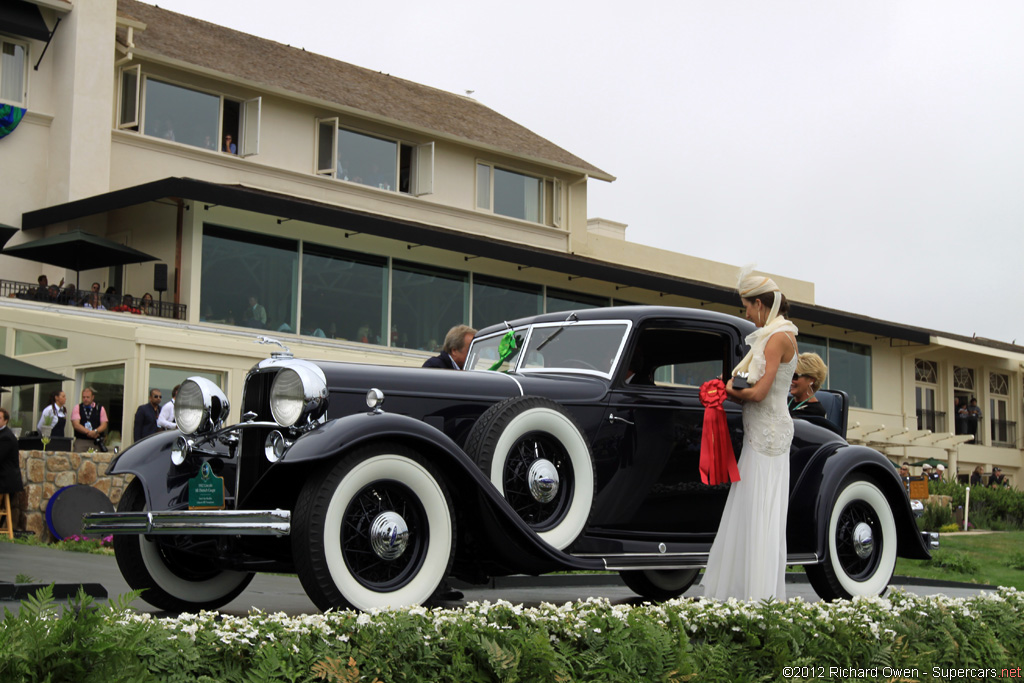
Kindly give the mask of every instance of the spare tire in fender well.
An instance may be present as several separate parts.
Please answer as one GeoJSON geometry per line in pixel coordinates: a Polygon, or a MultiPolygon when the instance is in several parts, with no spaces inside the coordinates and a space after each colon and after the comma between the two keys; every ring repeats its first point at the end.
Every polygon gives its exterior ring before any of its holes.
{"type": "Polygon", "coordinates": [[[521,396],[508,399],[489,408],[474,426],[467,440],[466,451],[521,519],[547,543],[559,550],[569,547],[585,529],[593,506],[595,484],[594,465],[588,442],[574,417],[554,400],[535,396],[521,396]]]}

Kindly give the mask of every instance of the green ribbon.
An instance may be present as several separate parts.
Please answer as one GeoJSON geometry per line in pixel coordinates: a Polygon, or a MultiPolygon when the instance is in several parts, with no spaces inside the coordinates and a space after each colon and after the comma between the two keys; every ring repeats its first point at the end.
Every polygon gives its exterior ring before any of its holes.
{"type": "Polygon", "coordinates": [[[493,371],[497,370],[506,360],[516,353],[517,346],[513,330],[509,330],[503,337],[498,348],[499,356],[499,360],[491,366],[488,370],[493,371]]]}

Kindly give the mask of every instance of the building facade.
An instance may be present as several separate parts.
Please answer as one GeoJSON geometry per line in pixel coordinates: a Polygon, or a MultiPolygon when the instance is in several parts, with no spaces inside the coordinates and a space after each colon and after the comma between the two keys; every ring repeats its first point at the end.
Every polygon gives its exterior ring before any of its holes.
{"type": "MultiPolygon", "coordinates": [[[[624,224],[587,217],[588,183],[613,181],[615,177],[473,100],[296,49],[131,0],[11,0],[0,12],[0,102],[10,121],[0,142],[1,156],[19,170],[0,185],[0,222],[19,229],[7,246],[80,229],[145,252],[156,261],[75,271],[0,255],[0,351],[72,378],[60,384],[18,387],[2,398],[24,430],[32,429],[50,392],[63,388],[72,404],[86,385],[95,388],[122,446],[130,443],[132,415],[151,387],[169,389],[190,374],[203,374],[220,384],[236,404],[247,369],[270,351],[257,338],[272,335],[301,356],[381,364],[420,365],[455,323],[483,326],[536,313],[624,303],[651,303],[701,307],[742,314],[733,289],[738,268],[628,242],[624,224]],[[38,276],[78,284],[65,299],[38,295],[38,276]]],[[[792,302],[804,350],[817,350],[830,365],[829,387],[846,390],[852,401],[850,438],[879,447],[895,461],[936,458],[962,473],[999,466],[1016,482],[1023,458],[1018,434],[1024,348],[925,330],[815,306],[813,283],[775,275],[792,302]],[[976,398],[981,420],[959,420],[952,407],[976,398]]]]}

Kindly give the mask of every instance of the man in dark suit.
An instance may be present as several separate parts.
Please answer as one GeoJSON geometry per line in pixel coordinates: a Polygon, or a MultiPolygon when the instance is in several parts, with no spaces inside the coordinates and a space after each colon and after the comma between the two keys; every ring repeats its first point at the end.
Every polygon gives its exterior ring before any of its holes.
{"type": "Polygon", "coordinates": [[[149,396],[149,402],[139,406],[134,419],[133,440],[135,442],[158,431],[157,419],[160,413],[162,394],[159,389],[151,389],[149,396]]]}
{"type": "Polygon", "coordinates": [[[477,330],[465,325],[457,325],[447,332],[441,354],[427,359],[421,367],[459,370],[463,369],[471,342],[477,330]]]}
{"type": "Polygon", "coordinates": [[[6,408],[0,408],[0,494],[20,492],[23,488],[18,441],[11,430],[7,425],[10,415],[6,408]]]}

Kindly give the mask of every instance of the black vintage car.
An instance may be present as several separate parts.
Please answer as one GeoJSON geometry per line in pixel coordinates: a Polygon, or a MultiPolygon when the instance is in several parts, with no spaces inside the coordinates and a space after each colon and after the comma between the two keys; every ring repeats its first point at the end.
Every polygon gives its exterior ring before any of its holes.
{"type": "MultiPolygon", "coordinates": [[[[296,572],[312,600],[320,609],[416,604],[431,600],[448,575],[474,583],[499,575],[567,570],[616,570],[636,593],[655,600],[678,596],[696,580],[716,533],[729,485],[703,486],[698,469],[703,413],[697,389],[707,379],[727,374],[746,351],[743,340],[753,326],[737,317],[705,311],[664,307],[621,307],[542,315],[484,329],[474,338],[464,372],[299,360],[280,353],[254,367],[245,379],[240,422],[226,427],[229,403],[218,387],[200,377],[184,382],[175,401],[178,432],[156,433],[124,451],[108,471],[135,474],[115,513],[88,515],[87,530],[115,534],[116,559],[127,582],[156,607],[172,610],[215,608],[235,599],[258,571],[296,572]]],[[[884,593],[898,557],[928,558],[930,542],[916,528],[908,499],[893,467],[879,452],[845,442],[846,402],[843,393],[821,394],[831,417],[798,419],[792,448],[788,536],[789,563],[803,565],[816,591],[825,599],[884,593]]],[[[741,452],[742,428],[739,405],[725,405],[736,454],[741,452]]]]}

